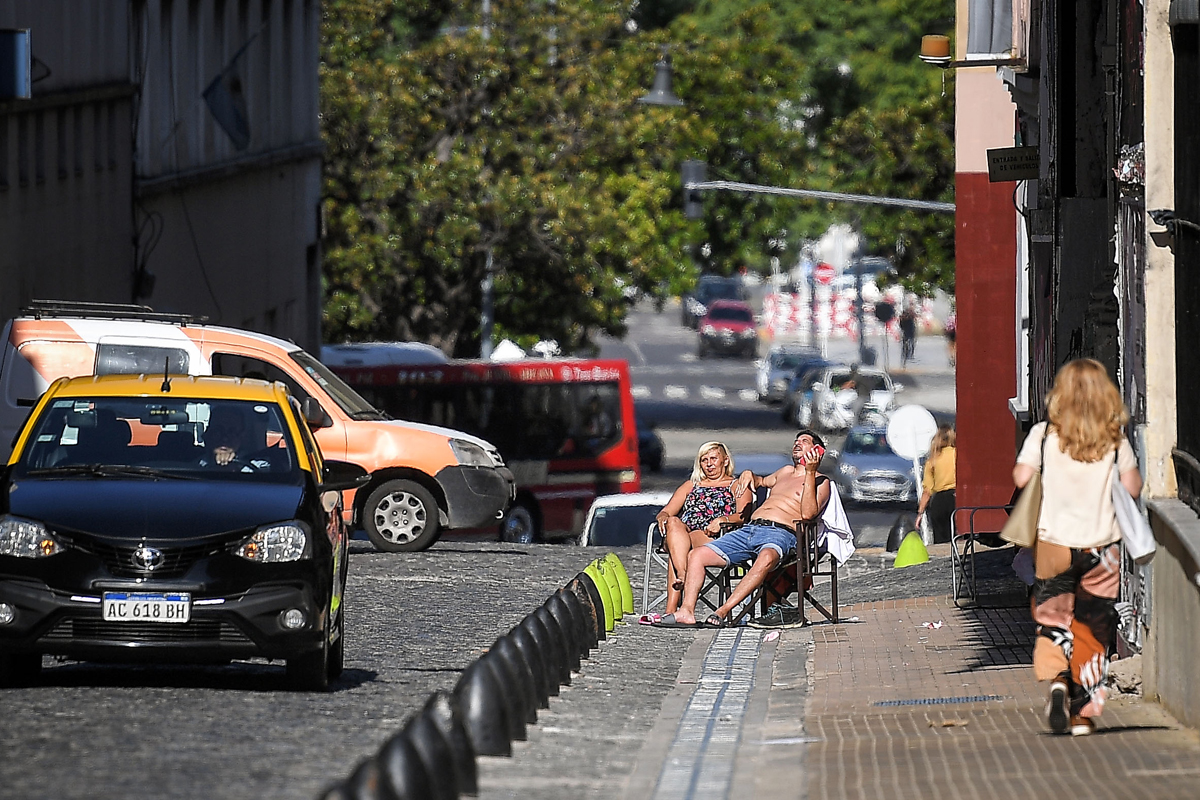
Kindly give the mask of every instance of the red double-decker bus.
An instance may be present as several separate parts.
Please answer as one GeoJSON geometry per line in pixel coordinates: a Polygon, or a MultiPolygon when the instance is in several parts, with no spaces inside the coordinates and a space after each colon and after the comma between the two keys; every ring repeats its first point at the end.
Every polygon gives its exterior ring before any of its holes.
{"type": "Polygon", "coordinates": [[[330,367],[376,407],[399,419],[440,425],[474,434],[495,444],[517,479],[517,496],[500,525],[501,538],[510,541],[532,541],[579,535],[589,506],[597,495],[640,491],[637,435],[628,366],[624,360],[541,359],[500,363],[456,360],[441,364],[330,367]]]}

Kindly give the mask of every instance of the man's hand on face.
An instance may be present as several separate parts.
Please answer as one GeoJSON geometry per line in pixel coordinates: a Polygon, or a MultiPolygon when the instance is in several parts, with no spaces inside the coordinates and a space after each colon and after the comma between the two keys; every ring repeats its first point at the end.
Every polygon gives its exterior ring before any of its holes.
{"type": "Polygon", "coordinates": [[[814,445],[803,456],[803,463],[807,472],[811,474],[815,474],[822,459],[823,453],[823,449],[814,445]]]}

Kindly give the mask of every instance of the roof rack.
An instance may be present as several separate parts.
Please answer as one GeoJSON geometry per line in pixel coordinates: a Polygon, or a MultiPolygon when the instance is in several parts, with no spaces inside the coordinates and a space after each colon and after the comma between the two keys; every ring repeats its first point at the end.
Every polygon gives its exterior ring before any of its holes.
{"type": "Polygon", "coordinates": [[[63,300],[33,300],[20,314],[38,319],[45,317],[76,317],[168,322],[182,325],[204,323],[208,318],[204,316],[154,311],[150,306],[134,304],[63,300]]]}

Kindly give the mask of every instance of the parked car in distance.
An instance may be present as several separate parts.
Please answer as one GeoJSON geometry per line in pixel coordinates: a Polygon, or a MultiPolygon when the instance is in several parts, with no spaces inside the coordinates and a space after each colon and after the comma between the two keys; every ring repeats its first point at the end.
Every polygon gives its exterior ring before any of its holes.
{"type": "Polygon", "coordinates": [[[834,462],[832,473],[844,499],[861,503],[916,503],[918,496],[912,461],[897,455],[889,445],[885,427],[856,426],[850,429],[840,451],[832,451],[828,454],[834,462]]]}
{"type": "Polygon", "coordinates": [[[717,300],[745,300],[747,296],[742,280],[736,277],[727,277],[709,274],[701,276],[694,291],[682,298],[681,324],[694,329],[698,328],[699,320],[707,313],[709,305],[717,300]]]}
{"type": "Polygon", "coordinates": [[[792,375],[783,400],[781,414],[783,420],[787,425],[802,428],[810,427],[812,420],[812,386],[820,379],[824,369],[833,364],[822,357],[816,356],[797,367],[792,375]]]}
{"type": "Polygon", "coordinates": [[[756,390],[760,401],[770,404],[777,404],[785,399],[792,378],[800,366],[820,358],[819,354],[810,348],[787,345],[774,345],[758,363],[756,378],[756,390]]]}
{"type": "Polygon", "coordinates": [[[896,393],[904,388],[894,384],[891,378],[885,371],[869,367],[837,365],[824,368],[816,382],[812,384],[812,417],[810,428],[826,431],[840,431],[869,420],[878,425],[886,425],[886,414],[894,407],[896,393]],[[865,399],[860,420],[854,420],[851,411],[855,394],[865,399]]]}
{"type": "Polygon", "coordinates": [[[346,581],[348,529],[343,518],[341,491],[367,482],[368,472],[354,464],[324,460],[308,427],[321,421],[322,409],[310,398],[303,414],[282,383],[227,377],[113,376],[56,379],[41,397],[20,432],[0,483],[0,683],[10,685],[35,681],[45,654],[86,661],[215,663],[254,657],[285,660],[289,678],[299,689],[324,690],[342,671],[345,625],[341,602],[346,581]]]}
{"type": "Polygon", "coordinates": [[[753,358],[757,355],[758,341],[758,332],[752,309],[746,302],[737,300],[717,300],[712,303],[700,322],[699,331],[698,357],[703,358],[710,353],[733,354],[746,358],[753,358]]]}
{"type": "MultiPolygon", "coordinates": [[[[597,497],[589,509],[579,539],[579,545],[609,547],[644,546],[648,529],[654,523],[657,514],[672,496],[672,492],[640,492],[597,497]]],[[[659,534],[655,533],[655,541],[659,540],[659,534]]]]}
{"type": "Polygon", "coordinates": [[[662,439],[656,431],[656,424],[637,417],[636,421],[639,464],[654,472],[661,472],[665,456],[665,445],[662,439]]]}

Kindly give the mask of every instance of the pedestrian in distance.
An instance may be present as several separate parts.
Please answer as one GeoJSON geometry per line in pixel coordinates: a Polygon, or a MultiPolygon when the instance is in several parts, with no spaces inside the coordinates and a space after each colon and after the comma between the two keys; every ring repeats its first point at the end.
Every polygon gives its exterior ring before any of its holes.
{"type": "Polygon", "coordinates": [[[696,627],[695,610],[707,567],[722,567],[733,563],[752,562],[750,569],[740,580],[729,598],[702,622],[705,627],[723,627],[727,625],[732,610],[766,581],[788,552],[797,548],[796,525],[818,520],[829,501],[830,487],[827,477],[816,475],[824,450],[817,435],[806,429],[796,436],[792,454],[793,463],[765,477],[746,471],[739,476],[733,487],[735,496],[742,490],[765,487],[772,490],[748,523],[716,540],[694,549],[689,556],[683,598],[677,612],[665,616],[656,624],[665,627],[696,627]]]}
{"type": "Polygon", "coordinates": [[[924,467],[922,491],[918,506],[917,521],[918,529],[924,515],[928,514],[928,521],[932,530],[934,543],[946,543],[951,541],[952,519],[955,507],[956,467],[956,434],[954,428],[947,424],[941,424],[932,439],[930,452],[924,467]]]}
{"type": "Polygon", "coordinates": [[[902,366],[906,366],[908,362],[914,358],[917,320],[916,312],[912,301],[910,300],[906,304],[898,319],[898,325],[900,329],[902,338],[902,366]]]}
{"type": "Polygon", "coordinates": [[[736,496],[731,487],[734,482],[734,460],[726,446],[717,440],[700,445],[690,478],[678,487],[656,518],[669,557],[667,598],[665,612],[671,615],[678,607],[685,581],[689,554],[695,548],[703,545],[722,535],[722,526],[744,523],[743,513],[753,498],[752,492],[744,490],[736,496]]]}
{"type": "Polygon", "coordinates": [[[947,343],[947,352],[948,364],[952,367],[956,366],[956,347],[957,315],[953,307],[945,322],[944,331],[947,343]]]}
{"type": "Polygon", "coordinates": [[[1114,650],[1118,616],[1115,607],[1120,581],[1120,532],[1111,496],[1114,461],[1120,481],[1135,499],[1143,486],[1133,450],[1122,431],[1129,418],[1119,392],[1101,363],[1091,359],[1077,359],[1061,367],[1046,398],[1047,420],[1034,426],[1025,440],[1012,473],[1015,486],[1023,489],[1040,469],[1043,496],[1033,548],[1034,576],[1031,606],[1037,628],[1032,662],[1036,679],[1050,684],[1045,714],[1052,733],[1084,735],[1091,733],[1105,705],[1109,655],[1114,650]]]}

